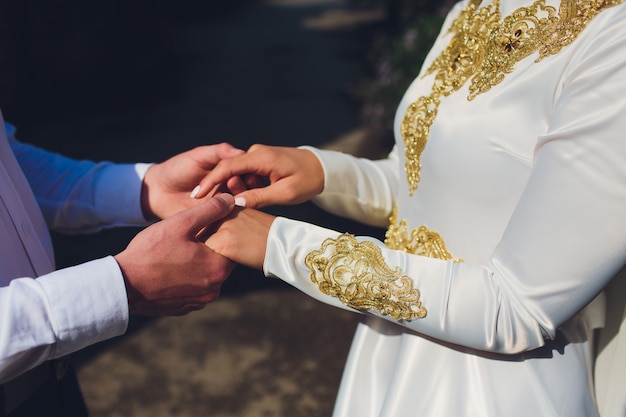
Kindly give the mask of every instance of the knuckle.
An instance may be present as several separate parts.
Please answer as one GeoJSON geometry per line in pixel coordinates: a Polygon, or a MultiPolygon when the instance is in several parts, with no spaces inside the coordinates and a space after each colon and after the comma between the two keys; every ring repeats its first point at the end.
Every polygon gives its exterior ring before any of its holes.
{"type": "Polygon", "coordinates": [[[200,145],[192,148],[189,152],[192,153],[197,153],[202,151],[208,147],[205,145],[200,145]]]}
{"type": "Polygon", "coordinates": [[[248,152],[253,152],[258,151],[264,148],[264,145],[260,144],[254,144],[249,147],[248,152]]]}
{"type": "Polygon", "coordinates": [[[217,143],[212,146],[218,150],[225,150],[230,148],[231,146],[230,144],[224,141],[221,141],[217,143]]]}

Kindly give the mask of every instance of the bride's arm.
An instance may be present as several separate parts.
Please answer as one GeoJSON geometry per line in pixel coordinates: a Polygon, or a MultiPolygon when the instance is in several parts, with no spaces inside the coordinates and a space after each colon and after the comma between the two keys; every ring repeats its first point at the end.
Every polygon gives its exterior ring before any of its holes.
{"type": "Polygon", "coordinates": [[[243,191],[229,187],[236,195],[238,204],[253,208],[260,208],[272,205],[298,204],[312,199],[323,208],[333,213],[373,225],[386,226],[392,209],[393,197],[397,192],[397,156],[395,150],[386,160],[372,161],[334,151],[322,150],[310,147],[295,148],[259,145],[253,145],[246,154],[221,161],[201,182],[194,194],[196,198],[203,198],[218,184],[229,183],[240,176],[250,183],[250,189],[243,191]],[[261,176],[270,183],[263,187],[258,187],[258,180],[261,176]]]}
{"type": "Polygon", "coordinates": [[[374,161],[338,152],[305,147],[313,152],[318,158],[323,167],[324,177],[324,190],[313,199],[314,203],[330,213],[360,221],[375,226],[387,227],[395,196],[398,192],[398,155],[395,147],[386,159],[374,161]]]}

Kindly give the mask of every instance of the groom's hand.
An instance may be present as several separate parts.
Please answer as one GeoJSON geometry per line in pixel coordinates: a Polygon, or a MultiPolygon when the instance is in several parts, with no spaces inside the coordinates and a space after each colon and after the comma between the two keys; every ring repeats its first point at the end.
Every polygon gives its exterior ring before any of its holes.
{"type": "Polygon", "coordinates": [[[200,201],[188,197],[196,185],[222,160],[243,154],[245,152],[225,143],[221,143],[216,145],[200,146],[172,157],[161,163],[152,165],[146,173],[142,184],[141,199],[142,209],[147,219],[154,218],[164,219],[181,210],[196,206],[200,201]]]}
{"type": "Polygon", "coordinates": [[[130,312],[142,315],[182,315],[201,308],[218,297],[222,284],[234,268],[234,263],[217,254],[198,240],[204,228],[225,217],[233,210],[234,204],[233,196],[226,194],[220,194],[195,207],[185,210],[142,231],[133,239],[125,250],[115,256],[125,279],[130,312]]]}

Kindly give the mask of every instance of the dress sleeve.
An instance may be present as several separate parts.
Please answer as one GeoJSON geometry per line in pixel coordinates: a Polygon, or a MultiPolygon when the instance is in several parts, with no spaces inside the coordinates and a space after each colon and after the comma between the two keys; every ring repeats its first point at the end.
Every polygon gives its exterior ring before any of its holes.
{"type": "Polygon", "coordinates": [[[47,360],[58,358],[93,344],[122,334],[126,331],[128,320],[128,305],[122,276],[116,261],[111,256],[73,267],[59,270],[35,279],[29,278],[19,278],[11,281],[9,286],[0,288],[0,385],[47,360]]]}
{"type": "Polygon", "coordinates": [[[120,226],[144,226],[148,224],[141,211],[140,195],[143,176],[149,165],[145,164],[115,164],[108,162],[95,163],[90,161],[79,161],[20,142],[10,137],[11,147],[31,187],[48,225],[53,230],[65,233],[87,233],[96,232],[104,228],[120,226]]]}
{"type": "Polygon", "coordinates": [[[397,161],[397,153],[395,148],[386,159],[373,161],[334,151],[322,150],[310,147],[301,147],[311,151],[317,156],[324,169],[325,177],[325,184],[323,192],[313,199],[313,202],[324,210],[339,216],[351,218],[373,226],[387,226],[393,205],[398,186],[397,161]]]}
{"type": "Polygon", "coordinates": [[[355,237],[287,219],[277,219],[271,227],[264,268],[267,275],[281,278],[321,301],[351,310],[382,317],[432,338],[475,349],[512,354],[537,348],[556,336],[556,330],[594,299],[626,261],[626,140],[624,136],[626,129],[626,45],[623,41],[623,11],[588,30],[597,30],[582,43],[562,79],[561,89],[555,101],[546,133],[536,141],[532,173],[498,245],[485,264],[437,260],[388,249],[382,242],[366,237],[355,237]]]}

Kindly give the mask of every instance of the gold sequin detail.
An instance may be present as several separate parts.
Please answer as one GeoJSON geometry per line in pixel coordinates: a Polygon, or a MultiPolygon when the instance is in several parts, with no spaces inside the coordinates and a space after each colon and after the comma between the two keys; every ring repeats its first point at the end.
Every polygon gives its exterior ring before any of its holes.
{"type": "Polygon", "coordinates": [[[412,230],[409,234],[406,220],[398,222],[397,217],[397,211],[395,207],[390,218],[390,226],[386,232],[385,241],[386,246],[395,250],[400,250],[407,253],[439,259],[444,260],[451,260],[455,262],[462,262],[463,260],[459,258],[454,258],[447,248],[443,239],[437,232],[431,231],[424,225],[412,230]]]}
{"type": "Polygon", "coordinates": [[[604,9],[620,4],[624,0],[561,0],[558,15],[556,9],[545,4],[545,0],[535,1],[532,5],[518,9],[502,20],[499,0],[495,0],[489,5],[479,9],[480,0],[473,0],[453,22],[449,32],[453,34],[451,41],[426,71],[425,75],[436,74],[430,95],[421,97],[408,106],[400,128],[405,147],[405,166],[410,196],[416,191],[420,178],[421,163],[420,157],[426,145],[431,127],[436,117],[441,98],[449,95],[458,90],[471,78],[468,100],[472,100],[501,82],[507,74],[512,72],[516,63],[534,53],[539,53],[536,62],[555,54],[575,40],[594,16],[604,9]]]}
{"type": "Polygon", "coordinates": [[[323,293],[337,298],[347,306],[357,309],[372,309],[397,320],[412,320],[425,317],[427,313],[420,300],[420,292],[413,287],[413,280],[402,274],[399,268],[392,268],[387,265],[378,246],[370,242],[359,242],[353,235],[343,234],[336,239],[326,239],[320,249],[310,252],[305,259],[305,264],[311,272],[310,278],[323,293]]]}

